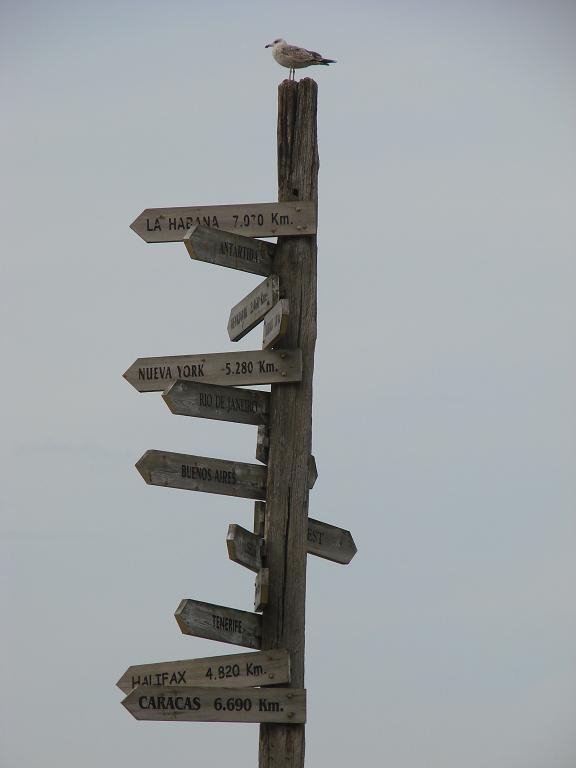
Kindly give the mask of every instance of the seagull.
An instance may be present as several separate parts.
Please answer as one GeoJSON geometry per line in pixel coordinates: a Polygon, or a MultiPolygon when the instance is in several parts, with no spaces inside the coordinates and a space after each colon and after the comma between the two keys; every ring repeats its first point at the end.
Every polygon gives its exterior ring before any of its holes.
{"type": "Polygon", "coordinates": [[[286,43],[286,41],[280,38],[265,46],[265,48],[272,48],[272,55],[277,62],[290,70],[289,79],[295,80],[295,69],[307,67],[311,65],[328,65],[332,63],[337,63],[333,60],[324,58],[319,53],[286,43]]]}

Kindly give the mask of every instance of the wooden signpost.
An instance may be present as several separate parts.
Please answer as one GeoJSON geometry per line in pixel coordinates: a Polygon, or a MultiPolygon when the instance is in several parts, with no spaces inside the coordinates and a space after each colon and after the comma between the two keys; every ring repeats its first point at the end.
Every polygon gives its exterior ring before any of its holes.
{"type": "Polygon", "coordinates": [[[147,484],[196,491],[256,499],[266,498],[266,468],[258,465],[184,454],[154,450],[147,450],[135,465],[147,484]]]}
{"type": "Polygon", "coordinates": [[[302,374],[302,357],[299,350],[265,350],[142,358],[138,358],[122,376],[139,392],[163,391],[169,388],[177,380],[194,380],[212,384],[236,386],[296,382],[300,381],[302,374]]]}
{"type": "Polygon", "coordinates": [[[168,686],[243,687],[281,684],[290,682],[289,654],[284,649],[243,653],[188,660],[160,662],[130,666],[116,684],[123,692],[128,693],[137,686],[168,686]]]}
{"type": "Polygon", "coordinates": [[[182,241],[189,230],[195,224],[227,231],[250,237],[265,237],[289,235],[313,235],[316,231],[316,204],[312,201],[300,201],[228,205],[157,208],[146,209],[129,225],[142,239],[149,243],[182,241]]]}
{"type": "Polygon", "coordinates": [[[255,649],[261,649],[262,623],[262,617],[258,614],[239,610],[190,599],[183,599],[175,612],[175,616],[182,633],[195,636],[255,649]]]}
{"type": "Polygon", "coordinates": [[[264,391],[214,385],[197,382],[177,380],[165,391],[162,396],[172,413],[192,417],[213,419],[246,424],[258,425],[268,423],[270,406],[270,394],[264,391]]]}
{"type": "Polygon", "coordinates": [[[191,258],[197,260],[217,265],[260,275],[267,276],[272,273],[273,256],[277,245],[273,243],[198,225],[194,224],[184,235],[184,243],[191,258]]]}
{"type": "Polygon", "coordinates": [[[183,634],[249,648],[257,652],[179,661],[158,662],[129,667],[117,684],[127,695],[122,703],[137,720],[260,723],[259,768],[304,768],[304,725],[306,718],[304,675],[306,568],[307,553],[347,565],[357,552],[350,532],[308,517],[309,493],[319,475],[312,452],[312,382],[316,336],[316,241],[318,154],[316,121],[317,87],[308,77],[299,82],[284,81],[279,88],[278,129],[278,202],[266,203],[145,209],[130,226],[146,242],[184,242],[191,259],[255,274],[266,279],[230,310],[228,338],[236,342],[262,321],[263,327],[262,350],[138,358],[123,375],[138,392],[161,392],[172,413],[257,426],[256,464],[149,449],[135,465],[147,484],[254,499],[254,533],[236,525],[229,525],[227,543],[229,558],[256,574],[254,612],[188,599],[182,600],[174,615],[183,634]],[[244,388],[271,384],[271,392],[244,388]],[[254,238],[278,237],[277,244],[254,238]]]}
{"type": "Polygon", "coordinates": [[[232,308],[227,328],[230,340],[235,341],[239,340],[260,323],[278,300],[279,296],[279,280],[277,276],[272,275],[258,286],[241,301],[232,308]]]}
{"type": "Polygon", "coordinates": [[[137,720],[205,722],[285,723],[306,723],[306,691],[301,689],[288,688],[233,688],[224,687],[218,690],[204,687],[190,687],[138,686],[121,702],[137,720]]]}
{"type": "Polygon", "coordinates": [[[289,302],[285,299],[280,299],[268,313],[264,319],[263,328],[263,340],[262,345],[263,349],[269,349],[282,342],[288,330],[289,312],[289,302]]]}

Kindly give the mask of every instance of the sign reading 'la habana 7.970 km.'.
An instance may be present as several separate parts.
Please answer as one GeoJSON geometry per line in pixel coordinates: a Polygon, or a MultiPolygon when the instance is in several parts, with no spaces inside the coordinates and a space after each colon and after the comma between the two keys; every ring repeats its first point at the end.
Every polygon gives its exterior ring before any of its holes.
{"type": "Polygon", "coordinates": [[[250,237],[266,237],[290,235],[315,235],[317,225],[316,204],[310,200],[305,202],[285,202],[183,207],[155,208],[144,210],[130,225],[133,230],[147,242],[165,242],[182,241],[188,230],[195,224],[220,229],[250,237]]]}
{"type": "Polygon", "coordinates": [[[159,391],[165,390],[177,380],[194,380],[212,384],[237,386],[278,383],[299,382],[302,377],[302,355],[300,350],[266,350],[142,358],[137,359],[122,376],[140,392],[159,391]]]}

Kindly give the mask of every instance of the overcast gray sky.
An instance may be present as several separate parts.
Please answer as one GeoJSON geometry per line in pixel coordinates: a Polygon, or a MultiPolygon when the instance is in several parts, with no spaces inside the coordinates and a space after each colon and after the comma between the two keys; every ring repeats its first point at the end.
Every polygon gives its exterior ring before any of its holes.
{"type": "MultiPolygon", "coordinates": [[[[227,559],[225,537],[229,522],[251,525],[251,501],[146,486],[133,465],[145,450],[155,448],[252,462],[256,428],[173,416],[158,394],[137,394],[121,376],[136,357],[229,350],[226,325],[230,308],[258,283],[259,277],[190,261],[182,245],[145,245],[128,226],[145,207],[276,200],[276,85],[286,75],[263,46],[278,36],[338,60],[333,67],[307,71],[319,82],[320,201],[319,208],[319,333],[315,372],[314,449],[320,474],[309,506],[313,517],[350,529],[360,551],[348,567],[309,557],[307,611],[308,765],[340,768],[358,763],[410,768],[573,768],[576,758],[575,481],[576,3],[562,0],[462,2],[256,2],[1,0],[0,7],[3,411],[1,437],[2,682],[0,763],[5,768],[59,768],[175,764],[254,766],[257,760],[257,725],[138,723],[122,708],[115,682],[129,664],[228,653],[242,649],[181,635],[172,614],[183,596],[250,610],[254,577],[227,559]]],[[[260,328],[233,348],[259,348],[260,328]]]]}

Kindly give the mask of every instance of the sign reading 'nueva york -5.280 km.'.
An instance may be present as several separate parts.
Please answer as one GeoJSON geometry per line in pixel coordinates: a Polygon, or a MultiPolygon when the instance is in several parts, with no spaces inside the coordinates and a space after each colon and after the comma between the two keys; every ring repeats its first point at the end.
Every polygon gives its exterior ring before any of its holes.
{"type": "Polygon", "coordinates": [[[165,390],[177,380],[194,380],[212,384],[233,386],[296,382],[300,382],[302,375],[302,355],[300,349],[290,350],[266,350],[142,358],[136,360],[123,375],[126,380],[140,392],[159,391],[165,390]]]}
{"type": "Polygon", "coordinates": [[[147,242],[163,242],[182,241],[187,231],[195,224],[229,231],[252,237],[266,237],[290,235],[312,235],[316,233],[316,204],[312,201],[304,202],[286,202],[184,207],[153,208],[144,210],[130,225],[133,230],[147,242]]]}

